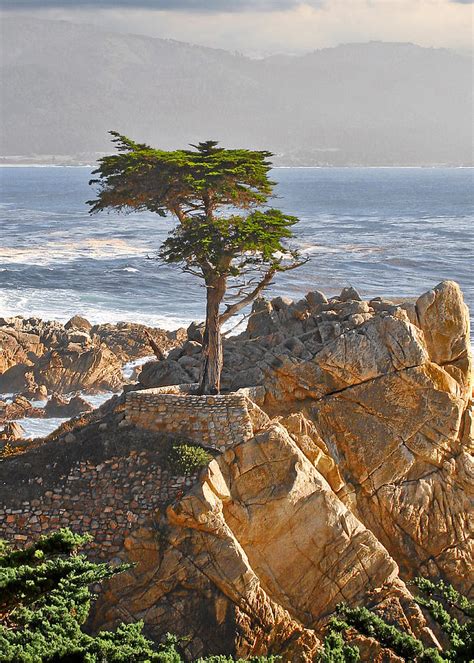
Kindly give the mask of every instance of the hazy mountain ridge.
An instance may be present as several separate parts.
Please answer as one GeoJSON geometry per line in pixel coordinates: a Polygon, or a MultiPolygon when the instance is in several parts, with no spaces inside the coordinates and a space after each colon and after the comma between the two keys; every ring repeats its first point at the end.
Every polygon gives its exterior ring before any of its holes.
{"type": "Polygon", "coordinates": [[[168,149],[211,137],[230,145],[267,148],[278,154],[277,162],[291,164],[431,165],[444,163],[456,165],[472,164],[471,95],[471,59],[443,49],[428,49],[408,44],[374,43],[345,45],[300,56],[256,60],[218,50],[167,40],[109,32],[90,26],[9,16],[2,21],[1,74],[2,93],[0,155],[90,155],[111,149],[107,132],[111,128],[168,149]]]}

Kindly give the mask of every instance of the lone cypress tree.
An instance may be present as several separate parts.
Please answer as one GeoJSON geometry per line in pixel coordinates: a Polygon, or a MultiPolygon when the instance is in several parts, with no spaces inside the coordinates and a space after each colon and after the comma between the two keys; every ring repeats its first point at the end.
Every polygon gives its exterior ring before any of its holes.
{"type": "Polygon", "coordinates": [[[251,303],[272,280],[276,273],[296,268],[305,261],[284,243],[292,237],[291,227],[297,222],[297,218],[265,205],[272,194],[274,183],[268,177],[271,152],[240,149],[223,149],[213,140],[190,146],[191,150],[162,151],[135,142],[116,132],[110,132],[119,153],[101,158],[90,184],[98,186],[97,199],[89,201],[91,213],[113,209],[118,211],[147,210],[164,217],[171,213],[178,221],[158,253],[163,262],[179,264],[183,270],[203,279],[206,287],[206,314],[199,393],[219,393],[223,359],[221,328],[223,323],[251,303]],[[226,303],[229,279],[233,279],[232,289],[238,293],[231,303],[226,303]]]}

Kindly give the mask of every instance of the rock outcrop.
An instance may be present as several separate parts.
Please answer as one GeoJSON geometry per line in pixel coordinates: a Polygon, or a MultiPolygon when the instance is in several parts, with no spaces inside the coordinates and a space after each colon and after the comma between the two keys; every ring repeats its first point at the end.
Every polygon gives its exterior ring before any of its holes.
{"type": "MultiPolygon", "coordinates": [[[[224,384],[231,388],[261,384],[266,390],[260,406],[271,416],[283,415],[305,455],[311,459],[352,512],[377,536],[408,578],[418,574],[445,578],[467,594],[471,594],[473,553],[471,520],[473,491],[472,436],[472,360],[470,348],[468,311],[457,283],[443,282],[414,302],[362,301],[355,291],[344,290],[339,298],[328,299],[316,291],[297,303],[282,299],[257,302],[246,333],[226,343],[224,384]]],[[[189,361],[199,355],[188,343],[172,352],[167,360],[146,365],[139,379],[147,386],[162,385],[168,379],[193,380],[195,376],[189,361]]]]}
{"type": "Polygon", "coordinates": [[[282,656],[284,661],[312,661],[327,622],[339,602],[369,605],[389,620],[402,623],[418,637],[430,644],[436,643],[409,591],[399,577],[397,564],[370,530],[364,526],[343,502],[282,424],[254,412],[255,434],[252,439],[235,446],[211,462],[192,489],[169,506],[157,523],[158,535],[143,527],[125,540],[126,558],[138,562],[137,568],[127,580],[113,581],[95,608],[97,626],[113,627],[119,619],[143,619],[149,634],[158,640],[167,629],[189,638],[187,653],[190,659],[208,653],[224,651],[243,657],[271,652],[282,656]]]}
{"type": "Polygon", "coordinates": [[[84,399],[81,396],[77,395],[68,400],[68,399],[58,394],[53,394],[44,409],[44,417],[51,417],[68,418],[75,417],[82,413],[89,412],[93,410],[92,406],[84,399]]]}
{"type": "Polygon", "coordinates": [[[186,332],[183,328],[171,332],[156,328],[152,328],[141,324],[122,322],[124,323],[94,325],[89,332],[97,340],[106,345],[123,363],[153,354],[148,336],[149,335],[164,354],[186,339],[186,332]]]}
{"type": "Polygon", "coordinates": [[[184,330],[169,332],[131,323],[106,324],[93,326],[84,318],[75,315],[64,325],[58,322],[46,322],[36,318],[0,318],[0,393],[23,392],[32,397],[44,396],[45,391],[65,393],[82,390],[90,392],[103,391],[118,391],[124,384],[122,369],[124,363],[151,354],[150,338],[164,354],[184,339],[184,330]]]}
{"type": "MultiPolygon", "coordinates": [[[[127,530],[116,560],[132,560],[137,566],[111,581],[95,605],[92,628],[114,627],[119,621],[143,620],[147,633],[158,641],[168,630],[186,638],[187,658],[221,652],[243,657],[268,653],[281,655],[284,662],[311,662],[338,602],[366,606],[433,647],[438,643],[405,582],[418,575],[447,580],[467,595],[472,595],[473,403],[469,319],[458,285],[446,281],[414,302],[363,301],[355,290],[349,288],[330,300],[316,290],[297,303],[283,298],[256,302],[246,333],[226,341],[224,383],[228,391],[251,385],[259,389],[241,391],[248,400],[249,436],[226,446],[183,491],[173,484],[172,499],[153,507],[139,522],[133,513],[140,508],[139,498],[121,504],[121,518],[127,513],[127,530]]],[[[94,435],[110,451],[118,438],[129,441],[146,434],[153,445],[153,430],[126,416],[127,401],[123,397],[107,405],[107,419],[95,412],[85,416],[86,423],[62,431],[48,443],[59,449],[93,445],[94,435]]],[[[200,343],[199,327],[193,324],[186,340],[163,360],[149,363],[142,371],[138,388],[194,382],[199,363],[200,343]]],[[[364,660],[399,661],[370,640],[359,639],[364,660]]],[[[186,423],[190,440],[202,444],[191,410],[186,423]]],[[[99,495],[96,475],[86,504],[99,495]]]]}
{"type": "Polygon", "coordinates": [[[4,423],[12,420],[21,419],[27,417],[40,417],[44,416],[43,409],[35,407],[31,402],[22,395],[19,395],[14,397],[11,401],[0,401],[0,423],[4,423]]]}

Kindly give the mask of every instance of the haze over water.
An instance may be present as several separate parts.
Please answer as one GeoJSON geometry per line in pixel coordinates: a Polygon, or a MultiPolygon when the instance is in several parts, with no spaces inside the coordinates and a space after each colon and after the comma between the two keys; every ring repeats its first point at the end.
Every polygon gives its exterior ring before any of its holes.
{"type": "MultiPolygon", "coordinates": [[[[43,167],[4,167],[0,169],[1,206],[0,211],[0,316],[20,315],[65,321],[78,312],[93,322],[126,320],[173,328],[203,317],[204,293],[196,279],[174,267],[161,265],[150,259],[172,225],[152,213],[126,215],[103,214],[90,217],[85,201],[94,197],[88,168],[43,167]]],[[[297,246],[312,257],[309,263],[296,271],[279,275],[269,293],[299,298],[314,288],[334,295],[351,283],[364,297],[381,296],[389,297],[417,296],[446,278],[459,281],[469,307],[474,311],[474,284],[472,276],[474,203],[473,198],[474,169],[368,168],[293,168],[273,170],[277,197],[272,204],[301,218],[295,229],[297,246]]]]}

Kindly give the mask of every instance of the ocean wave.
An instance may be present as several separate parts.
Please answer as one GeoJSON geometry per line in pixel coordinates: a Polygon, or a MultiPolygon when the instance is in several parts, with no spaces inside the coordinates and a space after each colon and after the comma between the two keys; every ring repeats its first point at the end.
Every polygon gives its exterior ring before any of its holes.
{"type": "Polygon", "coordinates": [[[48,241],[34,247],[30,246],[4,246],[0,248],[0,262],[4,264],[15,264],[48,266],[57,263],[74,263],[84,259],[102,260],[107,259],[117,259],[138,256],[146,257],[147,249],[140,242],[136,243],[117,238],[98,239],[90,238],[86,238],[73,241],[48,241]]]}
{"type": "Polygon", "coordinates": [[[107,302],[92,302],[88,300],[86,294],[71,290],[65,290],[55,293],[50,290],[41,290],[30,288],[19,291],[0,289],[0,315],[4,317],[22,316],[27,318],[36,317],[46,320],[55,320],[64,323],[75,315],[81,315],[94,324],[128,322],[133,322],[169,330],[174,330],[180,327],[187,327],[195,318],[192,313],[181,315],[148,312],[135,308],[130,308],[119,310],[111,303],[107,306],[107,302]]]}

